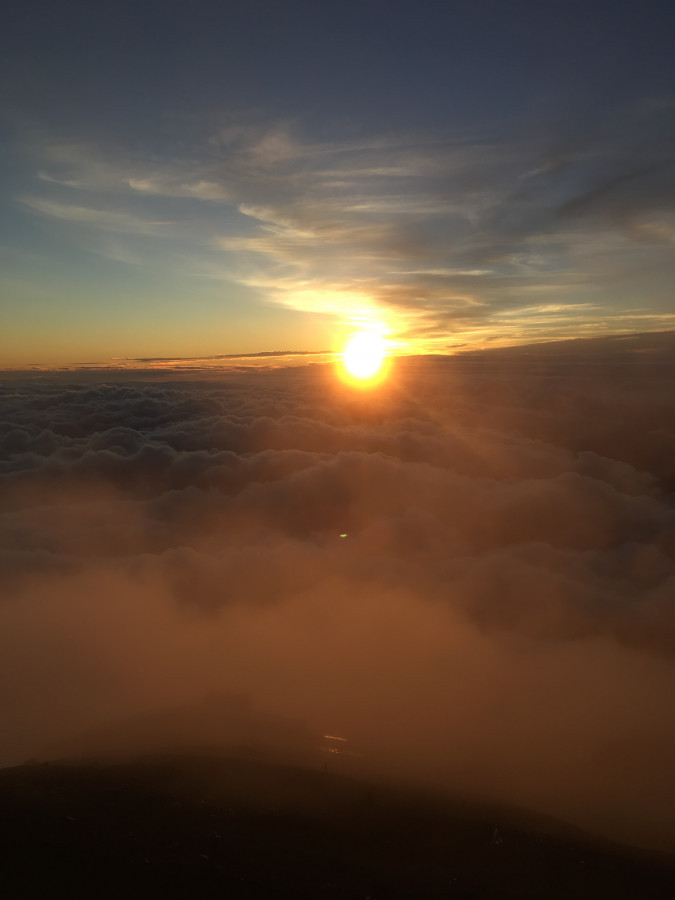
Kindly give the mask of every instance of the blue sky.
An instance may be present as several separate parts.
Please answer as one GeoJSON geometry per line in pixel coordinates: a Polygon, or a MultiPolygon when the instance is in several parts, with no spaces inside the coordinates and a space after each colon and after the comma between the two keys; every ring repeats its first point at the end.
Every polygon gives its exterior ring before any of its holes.
{"type": "Polygon", "coordinates": [[[354,328],[377,327],[403,352],[446,352],[461,347],[673,328],[675,76],[672,51],[675,15],[667,3],[454,3],[444,2],[278,3],[260,2],[15,5],[1,39],[3,141],[0,236],[1,365],[61,364],[141,357],[200,357],[261,351],[336,349],[354,328]]]}

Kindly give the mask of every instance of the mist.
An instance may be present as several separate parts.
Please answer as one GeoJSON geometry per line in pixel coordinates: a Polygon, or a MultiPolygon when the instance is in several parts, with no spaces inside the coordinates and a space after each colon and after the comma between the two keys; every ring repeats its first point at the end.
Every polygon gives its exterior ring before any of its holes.
{"type": "Polygon", "coordinates": [[[370,773],[477,795],[539,811],[631,843],[675,850],[675,513],[674,335],[669,333],[395,361],[389,381],[371,392],[347,389],[326,365],[203,373],[70,372],[5,375],[0,384],[0,711],[5,735],[0,764],[47,757],[81,734],[163,710],[187,708],[221,692],[249,697],[262,714],[300,723],[309,733],[346,736],[370,773]]]}

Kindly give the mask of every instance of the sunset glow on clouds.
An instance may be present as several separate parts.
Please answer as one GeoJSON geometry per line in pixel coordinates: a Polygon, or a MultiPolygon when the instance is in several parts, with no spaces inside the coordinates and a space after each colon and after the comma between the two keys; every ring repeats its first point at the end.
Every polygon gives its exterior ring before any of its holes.
{"type": "MultiPolygon", "coordinates": [[[[497,349],[458,359],[398,360],[397,374],[371,392],[347,391],[330,365],[194,375],[150,373],[135,383],[119,373],[102,383],[96,373],[17,374],[0,384],[0,712],[5,729],[0,766],[51,754],[91,726],[110,729],[125,717],[196,703],[219,691],[249,694],[262,709],[299,719],[316,733],[345,735],[361,748],[372,771],[421,780],[540,811],[630,842],[673,849],[675,638],[673,337],[659,336],[547,346],[541,353],[497,349]]],[[[147,747],[128,725],[117,726],[128,747],[147,747]]],[[[197,743],[201,735],[181,734],[180,741],[197,743]]]]}
{"type": "Polygon", "coordinates": [[[203,4],[202,14],[183,22],[178,6],[133,11],[138,30],[129,27],[124,3],[102,23],[78,3],[25,28],[20,10],[4,54],[11,89],[0,108],[8,132],[1,237],[4,365],[107,363],[113,357],[203,357],[283,349],[338,351],[356,329],[385,328],[398,353],[447,352],[462,346],[496,345],[598,334],[673,328],[673,100],[658,4],[638,16],[604,3],[583,12],[584,28],[578,28],[573,6],[550,17],[525,2],[483,13],[436,4],[396,5],[346,3],[339,10],[295,1],[282,13],[261,0],[259,14],[245,4],[203,4]],[[636,54],[628,70],[622,55],[633,41],[636,54]],[[619,29],[624,43],[605,40],[619,29]]]}
{"type": "MultiPolygon", "coordinates": [[[[235,296],[242,311],[249,301],[330,317],[337,329],[383,323],[408,352],[445,351],[460,343],[511,342],[612,331],[656,330],[674,325],[675,317],[660,296],[672,255],[667,195],[661,193],[664,162],[660,145],[596,147],[597,135],[553,165],[541,148],[407,137],[361,144],[309,144],[294,136],[290,125],[262,123],[244,128],[223,129],[204,146],[191,147],[191,159],[150,161],[93,146],[42,146],[33,191],[17,198],[19,208],[49,235],[57,231],[73,253],[85,251],[132,270],[137,278],[178,279],[197,305],[204,290],[235,296]],[[636,171],[632,159],[639,149],[652,157],[636,171]],[[607,178],[608,163],[617,174],[607,178]]],[[[270,342],[261,311],[260,340],[270,342]]],[[[635,112],[636,123],[652,114],[635,112]]]]}
{"type": "MultiPolygon", "coordinates": [[[[105,761],[123,753],[212,752],[251,761],[262,746],[228,730],[217,696],[261,712],[261,720],[298,722],[312,752],[300,762],[329,784],[318,735],[345,737],[364,785],[380,781],[551,816],[564,823],[559,850],[590,893],[596,883],[567,845],[568,824],[632,845],[675,852],[675,388],[675,64],[672,2],[488,0],[471,4],[417,0],[198,0],[65,0],[57,4],[12,4],[0,30],[0,710],[0,767],[79,756],[105,761]]],[[[451,864],[474,825],[460,813],[448,853],[442,832],[433,839],[451,864]]],[[[501,851],[493,824],[481,841],[478,869],[501,851]]],[[[354,867],[329,837],[326,870],[354,867]]],[[[463,890],[448,867],[444,886],[455,896],[487,896],[480,886],[463,890]]],[[[544,878],[565,894],[558,868],[537,862],[544,878]]],[[[544,861],[535,831],[527,830],[531,858],[544,861]]],[[[288,896],[327,896],[329,877],[317,892],[287,890],[288,896]]],[[[256,831],[251,853],[268,865],[256,831]]],[[[262,748],[278,760],[274,734],[262,748]]],[[[384,896],[361,882],[357,895],[384,896]]]]}

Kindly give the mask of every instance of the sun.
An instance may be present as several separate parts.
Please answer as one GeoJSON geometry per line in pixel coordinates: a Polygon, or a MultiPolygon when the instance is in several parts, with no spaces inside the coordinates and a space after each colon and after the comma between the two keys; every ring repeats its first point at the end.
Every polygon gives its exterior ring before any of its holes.
{"type": "Polygon", "coordinates": [[[372,332],[360,332],[353,336],[348,342],[342,354],[342,361],[349,378],[357,382],[366,383],[372,381],[381,373],[387,354],[387,349],[385,341],[379,334],[372,332]]]}

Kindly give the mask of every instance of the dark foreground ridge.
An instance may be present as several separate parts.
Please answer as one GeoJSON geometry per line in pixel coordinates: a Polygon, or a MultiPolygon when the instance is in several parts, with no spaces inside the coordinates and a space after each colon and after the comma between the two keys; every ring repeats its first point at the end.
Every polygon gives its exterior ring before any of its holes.
{"type": "Polygon", "coordinates": [[[0,771],[0,800],[3,894],[7,899],[52,897],[237,898],[435,898],[648,898],[656,900],[675,897],[675,860],[668,856],[630,850],[551,823],[462,801],[440,801],[330,773],[246,759],[158,756],[117,764],[63,763],[25,765],[0,771]]]}

